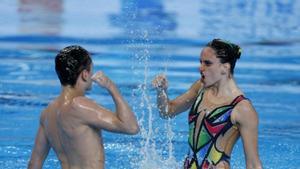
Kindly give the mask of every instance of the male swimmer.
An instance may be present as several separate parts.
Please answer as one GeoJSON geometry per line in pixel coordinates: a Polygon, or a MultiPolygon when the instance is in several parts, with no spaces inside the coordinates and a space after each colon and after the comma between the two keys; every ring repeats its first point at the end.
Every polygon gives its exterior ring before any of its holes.
{"type": "Polygon", "coordinates": [[[47,156],[50,148],[53,148],[60,162],[62,169],[100,169],[104,168],[104,153],[103,142],[101,134],[102,130],[127,134],[136,134],[139,130],[138,124],[135,116],[126,102],[119,92],[115,84],[103,73],[99,71],[92,76],[93,66],[91,58],[88,52],[83,48],[79,46],[68,46],[60,51],[55,58],[55,69],[61,84],[61,92],[59,96],[52,101],[42,113],[40,119],[40,123],[31,157],[28,166],[29,169],[42,169],[43,163],[47,156]],[[112,97],[116,106],[115,112],[106,109],[92,100],[85,97],[85,92],[91,89],[92,80],[100,86],[108,90],[112,97]]]}

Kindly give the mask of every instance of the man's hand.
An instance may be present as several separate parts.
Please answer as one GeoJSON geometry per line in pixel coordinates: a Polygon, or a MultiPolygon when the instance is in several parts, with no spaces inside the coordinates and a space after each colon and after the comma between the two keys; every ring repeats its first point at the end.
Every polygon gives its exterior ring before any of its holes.
{"type": "Polygon", "coordinates": [[[96,72],[92,77],[92,80],[101,86],[108,89],[113,85],[115,84],[101,71],[96,72]]]}

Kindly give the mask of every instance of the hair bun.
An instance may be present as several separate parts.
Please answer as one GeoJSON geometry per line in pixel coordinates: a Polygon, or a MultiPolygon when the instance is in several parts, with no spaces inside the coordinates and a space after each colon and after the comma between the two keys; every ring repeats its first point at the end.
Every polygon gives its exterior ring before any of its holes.
{"type": "Polygon", "coordinates": [[[242,50],[240,46],[237,45],[232,43],[231,46],[232,44],[233,48],[232,50],[235,58],[238,59],[240,58],[242,50]]]}

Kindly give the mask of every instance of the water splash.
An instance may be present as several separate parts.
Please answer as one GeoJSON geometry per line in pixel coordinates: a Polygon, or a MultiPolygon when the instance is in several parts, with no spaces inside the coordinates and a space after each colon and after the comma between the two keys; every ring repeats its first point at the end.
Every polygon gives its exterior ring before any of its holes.
{"type": "MultiPolygon", "coordinates": [[[[131,49],[140,49],[135,52],[134,59],[136,64],[132,68],[135,75],[143,80],[139,82],[137,89],[133,90],[132,94],[135,106],[133,108],[135,112],[139,112],[140,118],[139,116],[140,135],[142,139],[138,157],[131,162],[131,167],[134,168],[150,169],[157,168],[163,169],[166,168],[180,168],[174,156],[173,150],[173,145],[172,141],[174,136],[172,129],[172,120],[163,121],[165,124],[163,129],[156,126],[154,122],[160,120],[155,118],[158,118],[158,113],[156,107],[155,98],[151,97],[154,94],[151,94],[151,88],[150,69],[151,56],[150,51],[151,40],[149,39],[147,31],[145,31],[141,38],[145,40],[145,44],[142,44],[142,49],[140,46],[136,47],[131,47],[131,49]],[[166,133],[162,138],[162,132],[166,133]]],[[[164,70],[167,73],[167,63],[164,70]]],[[[168,60],[168,57],[164,58],[168,60]]]]}

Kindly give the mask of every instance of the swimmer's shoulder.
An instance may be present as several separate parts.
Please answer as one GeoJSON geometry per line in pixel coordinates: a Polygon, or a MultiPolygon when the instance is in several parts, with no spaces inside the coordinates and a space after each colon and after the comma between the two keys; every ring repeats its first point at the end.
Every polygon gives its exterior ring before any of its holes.
{"type": "Polygon", "coordinates": [[[250,100],[248,99],[244,99],[238,103],[234,108],[232,113],[233,121],[236,122],[252,119],[257,119],[257,113],[250,100]]]}
{"type": "Polygon", "coordinates": [[[196,81],[192,84],[192,85],[190,89],[191,91],[192,89],[193,93],[197,93],[203,88],[203,84],[200,79],[196,81]]]}
{"type": "Polygon", "coordinates": [[[234,106],[234,110],[235,110],[240,113],[246,113],[254,111],[254,108],[250,100],[244,97],[244,99],[237,103],[235,107],[234,106]]]}
{"type": "Polygon", "coordinates": [[[72,109],[76,111],[77,112],[85,112],[91,110],[96,107],[98,106],[96,102],[95,101],[88,98],[84,96],[78,96],[80,97],[75,97],[72,101],[71,105],[72,109]]]}
{"type": "Polygon", "coordinates": [[[56,110],[58,106],[58,102],[57,99],[52,100],[50,103],[49,103],[45,109],[43,109],[40,115],[40,123],[43,124],[43,123],[46,119],[47,117],[48,119],[49,115],[55,111],[55,108],[56,110]]]}

